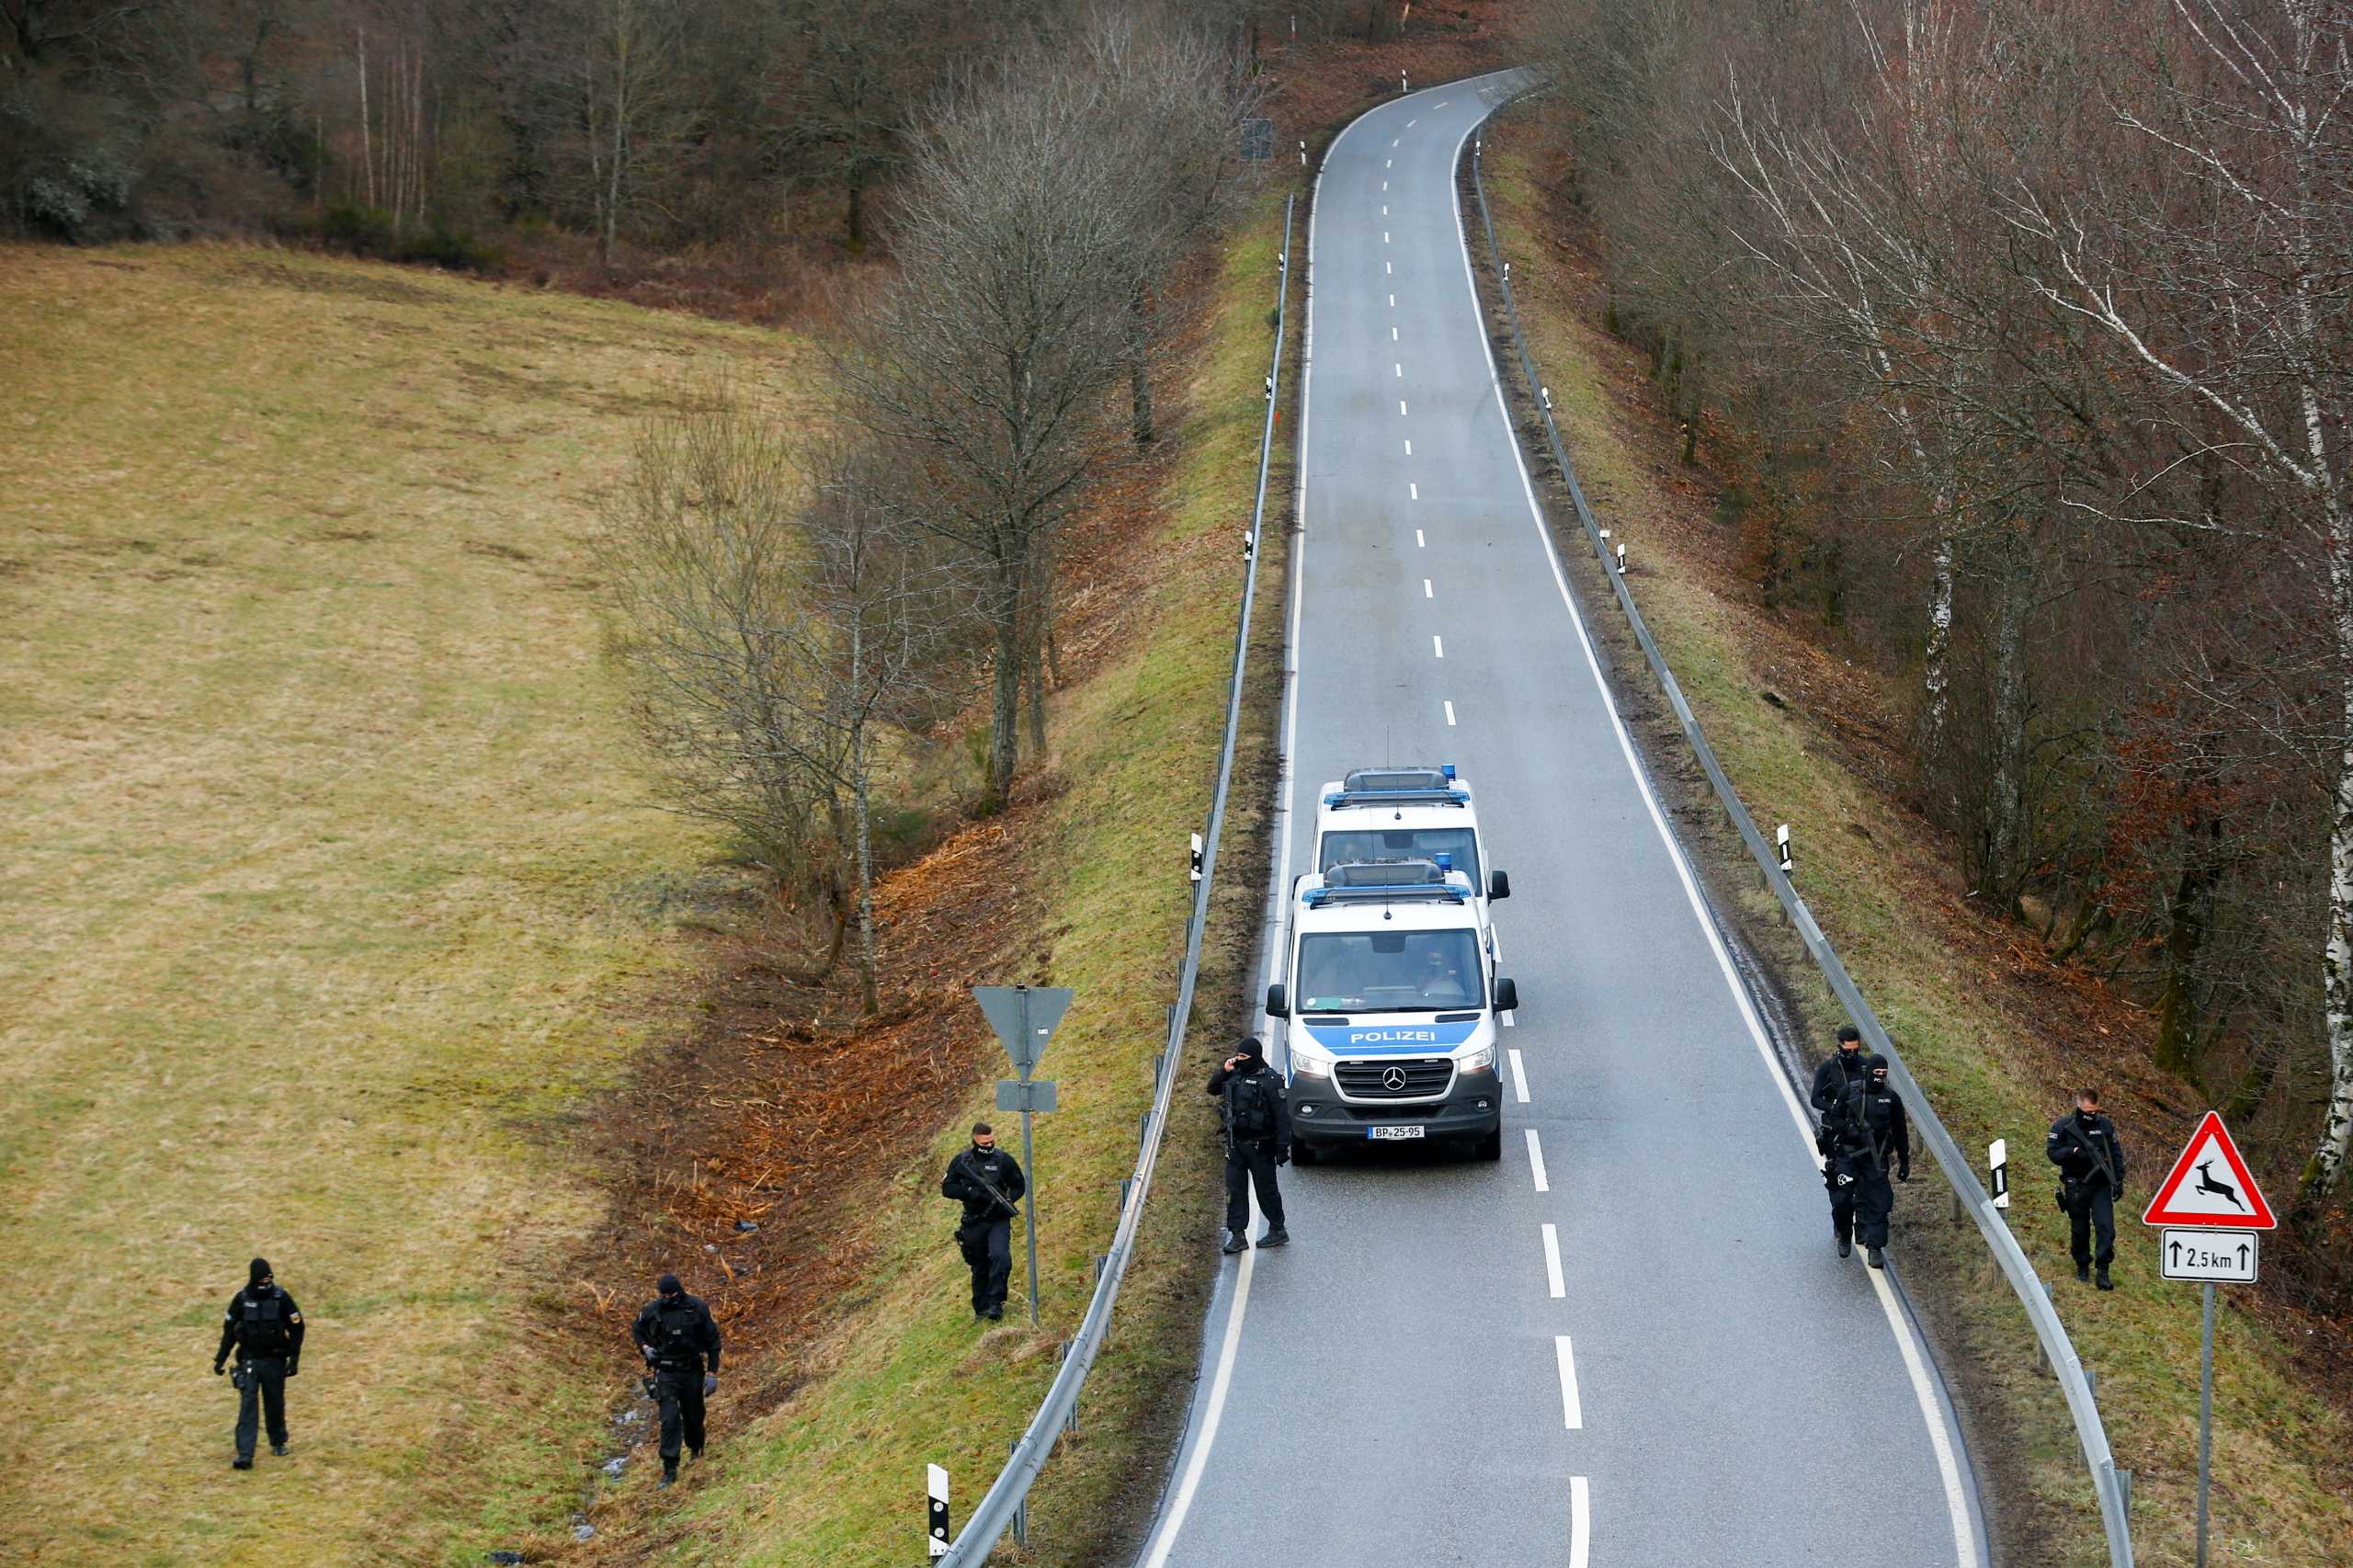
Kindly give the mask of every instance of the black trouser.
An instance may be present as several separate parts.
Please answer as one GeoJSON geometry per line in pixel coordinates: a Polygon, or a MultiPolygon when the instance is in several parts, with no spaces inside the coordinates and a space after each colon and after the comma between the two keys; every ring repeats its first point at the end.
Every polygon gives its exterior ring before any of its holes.
{"type": "Polygon", "coordinates": [[[288,1440],[284,1399],[286,1363],[282,1358],[254,1358],[242,1362],[244,1380],[235,1432],[236,1456],[248,1461],[255,1456],[257,1435],[266,1413],[267,1436],[273,1446],[283,1446],[288,1440]]]}
{"type": "Polygon", "coordinates": [[[1893,1188],[1887,1169],[1875,1156],[1867,1153],[1847,1157],[1841,1168],[1854,1179],[1846,1190],[1853,1194],[1854,1239],[1867,1247],[1885,1247],[1889,1237],[1889,1223],[1894,1201],[1893,1188]]]}
{"type": "Polygon", "coordinates": [[[972,1309],[977,1313],[1002,1307],[1006,1298],[1011,1265],[1009,1218],[967,1220],[958,1228],[957,1242],[971,1270],[972,1309]]]}
{"type": "Polygon", "coordinates": [[[1849,1243],[1853,1234],[1855,1209],[1855,1187],[1853,1183],[1841,1184],[1837,1179],[1841,1170],[1841,1163],[1834,1158],[1824,1171],[1824,1187],[1828,1197],[1834,1237],[1842,1244],[1849,1243]]]}
{"type": "Polygon", "coordinates": [[[1248,1223],[1248,1193],[1255,1184],[1259,1204],[1271,1230],[1284,1230],[1284,1211],[1277,1180],[1277,1145],[1271,1141],[1233,1141],[1229,1142],[1225,1170],[1227,1199],[1226,1229],[1237,1234],[1246,1234],[1248,1223]]]}
{"type": "Polygon", "coordinates": [[[2072,1257],[2079,1266],[2095,1262],[2102,1270],[2109,1267],[2115,1254],[2114,1193],[2104,1178],[2079,1187],[2077,1200],[2069,1211],[2072,1257]],[[2092,1248],[2093,1233],[2096,1230],[2097,1245],[2096,1256],[2092,1248]]]}
{"type": "Polygon", "coordinates": [[[704,1372],[699,1363],[685,1369],[658,1368],[655,1376],[660,1421],[659,1451],[666,1471],[676,1469],[682,1446],[698,1456],[705,1444],[704,1372]]]}

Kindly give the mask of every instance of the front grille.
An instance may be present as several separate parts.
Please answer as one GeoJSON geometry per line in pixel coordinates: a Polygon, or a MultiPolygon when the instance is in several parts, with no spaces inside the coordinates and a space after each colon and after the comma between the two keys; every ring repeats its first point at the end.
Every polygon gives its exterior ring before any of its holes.
{"type": "Polygon", "coordinates": [[[1392,1101],[1432,1098],[1443,1095],[1454,1076],[1451,1060],[1441,1057],[1423,1059],[1394,1058],[1373,1062],[1345,1062],[1336,1065],[1334,1077],[1343,1096],[1358,1101],[1392,1101]],[[1391,1074],[1402,1074],[1404,1082],[1393,1086],[1388,1080],[1391,1074]]]}

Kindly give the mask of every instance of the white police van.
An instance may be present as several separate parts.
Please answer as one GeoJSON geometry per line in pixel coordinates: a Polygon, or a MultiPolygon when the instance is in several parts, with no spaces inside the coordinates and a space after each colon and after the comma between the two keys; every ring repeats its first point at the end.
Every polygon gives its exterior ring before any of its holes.
{"type": "Polygon", "coordinates": [[[1337,1144],[1445,1138],[1469,1141],[1482,1160],[1501,1157],[1503,1095],[1498,1068],[1498,1015],[1518,1006],[1514,982],[1495,975],[1478,899],[1467,876],[1425,858],[1347,862],[1302,878],[1290,904],[1284,981],[1268,985],[1265,1007],[1285,1047],[1295,1162],[1305,1165],[1337,1144]]]}
{"type": "Polygon", "coordinates": [[[1483,924],[1490,917],[1489,904],[1511,895],[1507,874],[1487,868],[1472,789],[1450,763],[1431,767],[1360,768],[1322,787],[1317,812],[1315,866],[1322,872],[1347,862],[1416,858],[1464,875],[1479,904],[1483,924]]]}

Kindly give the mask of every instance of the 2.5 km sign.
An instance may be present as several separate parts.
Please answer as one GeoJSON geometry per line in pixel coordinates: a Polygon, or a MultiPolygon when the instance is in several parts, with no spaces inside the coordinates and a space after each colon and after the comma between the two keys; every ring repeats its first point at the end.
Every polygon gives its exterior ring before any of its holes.
{"type": "Polygon", "coordinates": [[[2250,1233],[2221,1233],[2200,1229],[2165,1228],[2160,1234],[2160,1276],[2166,1279],[2219,1283],[2254,1283],[2259,1272],[2258,1237],[2250,1233]]]}

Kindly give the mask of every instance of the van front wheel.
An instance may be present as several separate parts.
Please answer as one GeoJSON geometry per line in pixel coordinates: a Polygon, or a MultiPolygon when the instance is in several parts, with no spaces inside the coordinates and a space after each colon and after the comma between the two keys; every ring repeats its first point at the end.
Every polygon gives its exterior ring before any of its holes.
{"type": "Polygon", "coordinates": [[[1295,1140],[1291,1147],[1291,1163],[1296,1166],[1305,1166],[1316,1164],[1319,1156],[1313,1146],[1302,1140],[1295,1140]]]}

